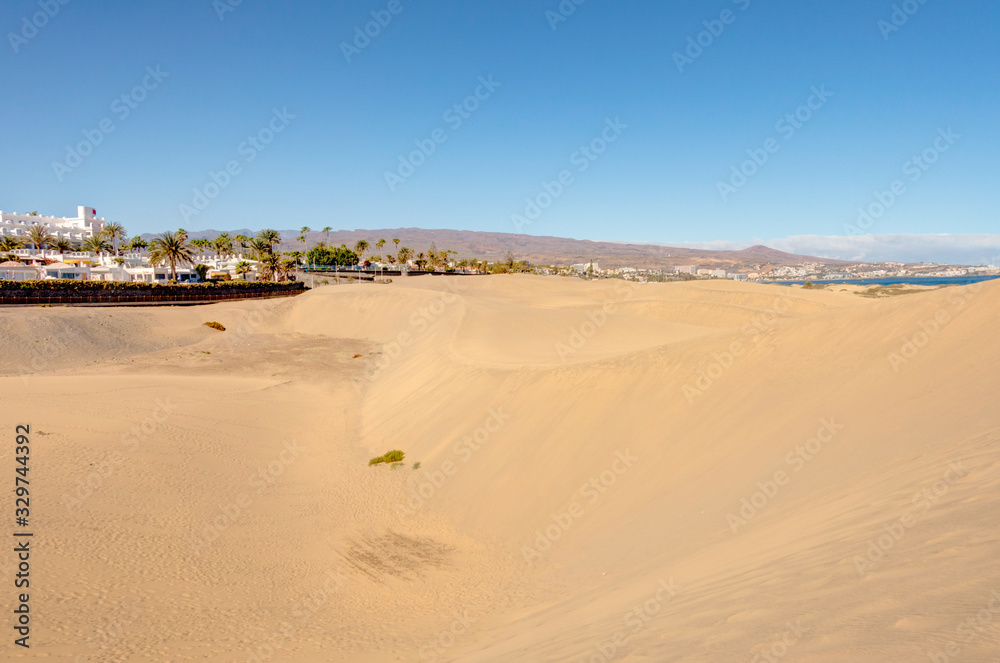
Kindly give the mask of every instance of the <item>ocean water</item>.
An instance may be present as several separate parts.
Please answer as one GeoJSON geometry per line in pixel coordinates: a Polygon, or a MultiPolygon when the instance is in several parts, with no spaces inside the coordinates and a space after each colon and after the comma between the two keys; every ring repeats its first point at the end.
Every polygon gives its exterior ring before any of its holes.
{"type": "MultiPolygon", "coordinates": [[[[844,284],[867,285],[891,285],[900,284],[923,285],[967,285],[1000,278],[1000,275],[975,275],[973,276],[941,277],[892,277],[864,279],[818,280],[812,280],[816,284],[844,284]]],[[[790,285],[798,285],[805,284],[805,279],[795,281],[775,281],[774,283],[790,285]]]]}

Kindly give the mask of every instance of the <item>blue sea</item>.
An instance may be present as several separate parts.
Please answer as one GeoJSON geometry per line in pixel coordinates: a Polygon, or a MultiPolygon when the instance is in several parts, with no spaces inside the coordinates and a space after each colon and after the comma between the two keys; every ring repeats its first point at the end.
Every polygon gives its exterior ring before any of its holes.
{"type": "MultiPolygon", "coordinates": [[[[867,285],[889,285],[904,284],[933,286],[938,285],[967,285],[1000,278],[1000,275],[975,275],[971,276],[943,277],[892,277],[864,279],[820,280],[812,280],[816,284],[844,284],[867,285]]],[[[778,281],[772,282],[787,285],[799,285],[804,284],[806,280],[796,281],[778,281]]]]}

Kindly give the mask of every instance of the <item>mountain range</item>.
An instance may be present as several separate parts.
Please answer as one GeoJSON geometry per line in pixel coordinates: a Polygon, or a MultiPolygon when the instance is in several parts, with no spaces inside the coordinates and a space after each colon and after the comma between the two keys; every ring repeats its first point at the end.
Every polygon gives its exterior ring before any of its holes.
{"type": "MultiPolygon", "coordinates": [[[[794,265],[810,262],[833,266],[854,264],[848,261],[789,253],[762,245],[757,245],[739,250],[688,248],[639,243],[600,242],[557,237],[443,229],[399,228],[376,230],[338,230],[329,232],[313,231],[306,233],[306,246],[310,248],[320,241],[337,246],[345,244],[352,248],[358,240],[367,240],[371,246],[370,256],[394,250],[393,238],[400,239],[399,247],[407,247],[419,253],[425,251],[433,244],[438,251],[451,250],[460,258],[494,261],[503,260],[509,252],[518,260],[525,260],[535,265],[566,265],[595,261],[603,268],[633,267],[640,268],[657,268],[693,265],[703,268],[735,269],[752,268],[757,265],[794,265]],[[387,246],[381,251],[374,246],[379,239],[386,239],[387,246]]],[[[279,231],[283,239],[281,250],[289,251],[303,248],[298,230],[279,231]]],[[[216,229],[188,232],[190,239],[213,239],[220,234],[216,229]]],[[[225,231],[232,237],[241,234],[252,236],[254,231],[247,229],[225,231]]]]}

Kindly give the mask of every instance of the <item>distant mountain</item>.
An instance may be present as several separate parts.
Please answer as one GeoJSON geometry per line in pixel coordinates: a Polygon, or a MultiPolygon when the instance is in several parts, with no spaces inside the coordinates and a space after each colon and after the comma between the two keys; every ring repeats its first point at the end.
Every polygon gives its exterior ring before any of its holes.
{"type": "MultiPolygon", "coordinates": [[[[360,239],[367,240],[371,246],[369,256],[396,251],[392,238],[401,239],[400,245],[418,252],[426,252],[433,242],[437,249],[456,251],[456,257],[494,261],[503,259],[510,251],[517,260],[526,260],[535,265],[566,265],[594,261],[604,268],[630,267],[655,268],[694,265],[704,268],[749,269],[757,265],[790,265],[811,262],[833,266],[853,264],[847,261],[791,254],[760,245],[740,250],[711,250],[671,247],[652,244],[634,244],[503,233],[438,229],[401,228],[377,230],[338,230],[325,233],[315,230],[307,234],[307,246],[311,247],[321,240],[333,245],[346,244],[351,247],[360,239]],[[386,240],[386,247],[380,252],[374,245],[381,238],[386,240]]],[[[302,244],[296,240],[300,233],[295,230],[282,230],[282,251],[301,250],[302,244]]],[[[191,239],[218,237],[219,231],[208,230],[188,233],[191,239]]],[[[230,236],[241,234],[252,236],[253,230],[227,230],[230,236]]]]}

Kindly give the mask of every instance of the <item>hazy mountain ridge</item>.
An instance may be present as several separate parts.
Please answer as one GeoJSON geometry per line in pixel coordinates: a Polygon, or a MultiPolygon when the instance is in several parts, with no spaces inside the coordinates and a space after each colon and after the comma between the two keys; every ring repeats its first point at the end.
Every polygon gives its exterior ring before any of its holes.
{"type": "MultiPolygon", "coordinates": [[[[706,268],[750,268],[756,265],[795,265],[810,262],[827,265],[849,265],[853,262],[819,257],[798,255],[759,245],[740,250],[715,250],[583,240],[557,237],[443,229],[400,228],[372,230],[335,230],[328,233],[314,230],[306,234],[307,246],[311,247],[320,241],[335,245],[346,244],[350,246],[362,239],[369,241],[373,256],[381,253],[374,245],[381,238],[388,242],[381,252],[396,251],[392,238],[400,239],[400,247],[406,246],[417,252],[425,251],[433,242],[439,250],[454,250],[458,257],[493,261],[503,259],[510,250],[517,260],[526,260],[536,265],[552,264],[563,265],[595,261],[605,268],[627,267],[650,268],[684,265],[695,265],[706,268]]],[[[281,230],[283,250],[301,250],[300,231],[281,230]]],[[[190,239],[215,238],[220,230],[189,231],[190,239]]],[[[253,231],[242,229],[226,231],[232,237],[239,234],[252,235],[253,231]]]]}

